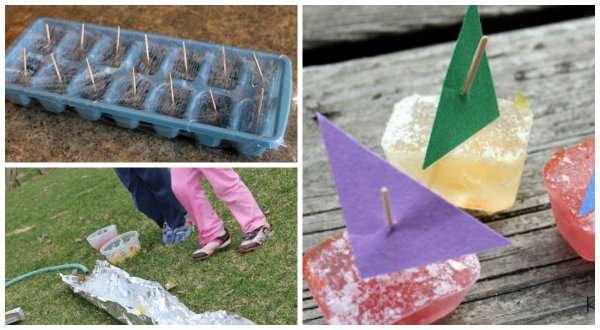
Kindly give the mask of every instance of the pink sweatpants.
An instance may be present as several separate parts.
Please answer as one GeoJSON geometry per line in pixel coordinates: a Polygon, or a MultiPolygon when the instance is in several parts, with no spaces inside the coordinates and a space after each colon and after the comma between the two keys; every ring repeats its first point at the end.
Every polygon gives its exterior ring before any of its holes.
{"type": "Polygon", "coordinates": [[[206,244],[215,239],[224,229],[224,224],[212,207],[202,185],[202,180],[205,176],[213,189],[218,199],[223,202],[240,224],[244,233],[249,232],[261,226],[266,225],[267,221],[252,194],[233,169],[227,168],[171,168],[171,185],[175,195],[193,219],[198,229],[200,243],[206,244]]]}

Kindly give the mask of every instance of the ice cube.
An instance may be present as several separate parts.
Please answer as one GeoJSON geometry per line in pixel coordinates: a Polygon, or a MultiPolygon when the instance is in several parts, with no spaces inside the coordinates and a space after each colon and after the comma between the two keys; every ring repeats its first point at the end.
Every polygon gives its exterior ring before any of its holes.
{"type": "Polygon", "coordinates": [[[387,124],[381,143],[388,161],[402,171],[440,195],[453,204],[459,207],[492,213],[510,208],[514,204],[527,154],[527,144],[532,123],[532,113],[524,102],[516,103],[498,98],[500,117],[487,126],[425,170],[422,167],[438,103],[438,96],[428,96],[412,95],[395,104],[394,111],[387,124]]]}
{"type": "Polygon", "coordinates": [[[331,324],[429,324],[452,312],[459,304],[479,276],[480,266],[477,257],[473,254],[402,271],[364,279],[360,279],[346,231],[335,235],[329,239],[305,253],[303,257],[303,273],[312,294],[321,310],[326,321],[331,324]]]}
{"type": "Polygon", "coordinates": [[[561,234],[576,252],[583,258],[589,261],[595,261],[595,246],[594,241],[595,229],[594,210],[579,218],[578,214],[594,169],[594,161],[595,145],[594,138],[589,138],[576,146],[569,149],[557,151],[547,163],[544,168],[544,177],[556,223],[561,234]]]}

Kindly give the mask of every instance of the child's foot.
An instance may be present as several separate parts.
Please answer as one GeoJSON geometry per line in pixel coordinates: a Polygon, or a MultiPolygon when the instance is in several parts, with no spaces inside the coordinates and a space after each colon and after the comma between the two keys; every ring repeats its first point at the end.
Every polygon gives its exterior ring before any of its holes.
{"type": "Polygon", "coordinates": [[[177,227],[179,228],[174,229],[175,239],[175,243],[179,244],[186,240],[192,234],[194,226],[192,221],[186,217],[186,220],[183,226],[177,227]]]}
{"type": "Polygon", "coordinates": [[[163,230],[162,239],[163,243],[167,245],[172,244],[175,240],[175,231],[169,226],[167,222],[166,221],[163,225],[163,230]]]}
{"type": "Polygon", "coordinates": [[[241,253],[245,253],[252,252],[262,245],[263,245],[266,240],[273,234],[272,225],[264,225],[248,233],[244,234],[243,240],[240,246],[239,251],[241,253]]]}
{"type": "Polygon", "coordinates": [[[231,237],[227,229],[224,229],[224,234],[216,238],[212,241],[206,244],[193,252],[192,257],[193,261],[199,261],[204,260],[210,257],[215,253],[224,249],[231,243],[231,237]]]}

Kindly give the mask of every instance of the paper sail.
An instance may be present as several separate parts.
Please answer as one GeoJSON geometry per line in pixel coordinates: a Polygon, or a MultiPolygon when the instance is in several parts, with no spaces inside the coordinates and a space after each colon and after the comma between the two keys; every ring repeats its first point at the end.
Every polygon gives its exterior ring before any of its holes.
{"type": "Polygon", "coordinates": [[[594,171],[591,178],[587,188],[586,194],[579,211],[577,216],[581,217],[585,215],[591,211],[595,209],[595,171],[594,171]]]}
{"type": "Polygon", "coordinates": [[[511,245],[509,241],[466,213],[447,202],[442,198],[401,172],[386,161],[365,148],[318,113],[317,115],[330,163],[356,262],[360,275],[364,278],[403,270],[486,250],[511,245]],[[387,223],[380,191],[382,187],[387,187],[395,223],[391,230],[387,223]]]}
{"type": "Polygon", "coordinates": [[[471,63],[482,36],[482,29],[478,11],[476,6],[469,6],[464,18],[462,26],[448,69],[443,86],[422,169],[425,169],[457,147],[487,125],[500,116],[492,76],[485,52],[477,70],[473,84],[468,94],[463,94],[463,90],[471,63]]]}

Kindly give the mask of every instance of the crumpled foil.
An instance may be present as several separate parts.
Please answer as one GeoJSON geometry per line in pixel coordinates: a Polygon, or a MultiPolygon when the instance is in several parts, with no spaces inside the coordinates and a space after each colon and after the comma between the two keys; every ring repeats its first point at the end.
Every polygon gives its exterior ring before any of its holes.
{"type": "Polygon", "coordinates": [[[131,276],[123,270],[110,264],[109,262],[98,260],[92,274],[86,275],[68,275],[60,274],[63,281],[73,289],[73,291],[104,310],[117,319],[127,324],[192,325],[214,325],[234,324],[251,325],[253,322],[238,315],[229,313],[225,311],[209,312],[198,314],[191,311],[173,295],[163,288],[159,283],[131,276]]]}

